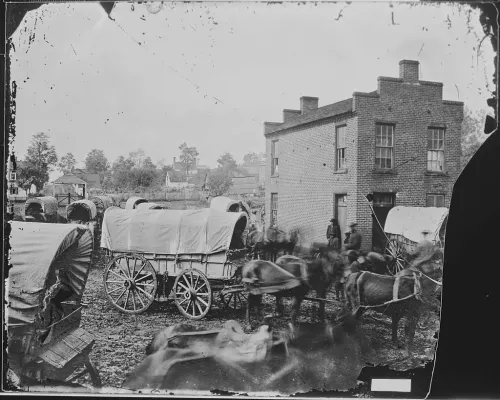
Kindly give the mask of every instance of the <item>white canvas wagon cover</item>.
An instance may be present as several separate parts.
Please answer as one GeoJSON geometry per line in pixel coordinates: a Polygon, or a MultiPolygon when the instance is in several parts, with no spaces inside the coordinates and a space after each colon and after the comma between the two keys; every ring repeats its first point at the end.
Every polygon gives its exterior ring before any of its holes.
{"type": "Polygon", "coordinates": [[[448,214],[448,208],[444,207],[410,207],[398,206],[391,209],[388,213],[384,229],[387,234],[392,234],[401,235],[414,242],[420,242],[423,238],[422,232],[425,228],[430,231],[428,239],[437,241],[441,225],[448,214]]]}
{"type": "Polygon", "coordinates": [[[128,210],[116,208],[109,208],[105,213],[103,221],[101,241],[101,247],[118,252],[138,252],[173,255],[190,254],[213,254],[229,250],[235,228],[242,233],[247,223],[247,216],[243,213],[231,213],[218,211],[210,209],[190,210],[128,210]]]}
{"type": "Polygon", "coordinates": [[[65,283],[71,287],[78,297],[82,296],[86,283],[90,266],[93,241],[91,232],[84,225],[66,224],[55,224],[11,222],[10,253],[10,263],[13,267],[9,269],[8,284],[8,299],[9,303],[7,310],[8,323],[11,327],[34,323],[37,312],[43,307],[43,299],[48,286],[53,283],[55,269],[64,268],[68,279],[65,283]]]}
{"type": "Polygon", "coordinates": [[[240,205],[245,210],[247,214],[250,214],[250,208],[245,202],[238,200],[234,200],[230,198],[223,196],[217,196],[212,199],[210,204],[210,208],[216,210],[229,212],[231,207],[234,205],[240,205]]]}

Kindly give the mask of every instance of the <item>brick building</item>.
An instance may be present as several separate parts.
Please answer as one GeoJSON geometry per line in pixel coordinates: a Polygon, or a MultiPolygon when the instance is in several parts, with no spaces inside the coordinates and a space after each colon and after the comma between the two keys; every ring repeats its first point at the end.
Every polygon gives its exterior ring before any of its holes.
{"type": "Polygon", "coordinates": [[[348,222],[356,221],[363,236],[363,249],[382,248],[381,231],[373,218],[365,195],[374,193],[374,209],[383,227],[388,210],[396,205],[409,206],[449,206],[453,184],[459,175],[461,148],[460,142],[464,103],[442,100],[443,83],[419,81],[419,65],[417,61],[401,60],[399,78],[378,77],[378,90],[368,93],[354,92],[351,98],[318,108],[318,97],[304,97],[300,99],[301,110],[283,110],[283,123],[264,122],[267,162],[266,170],[266,225],[275,220],[281,229],[300,228],[306,242],[317,240],[325,241],[328,221],[333,216],[338,217],[343,235],[348,222]]]}

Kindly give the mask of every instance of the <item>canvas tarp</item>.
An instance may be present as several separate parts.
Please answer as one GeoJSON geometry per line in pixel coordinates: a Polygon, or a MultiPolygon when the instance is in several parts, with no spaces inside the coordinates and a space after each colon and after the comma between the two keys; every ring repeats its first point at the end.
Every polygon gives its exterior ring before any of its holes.
{"type": "Polygon", "coordinates": [[[87,228],[81,225],[67,224],[55,224],[12,222],[12,226],[10,241],[10,263],[13,267],[9,269],[8,284],[8,296],[9,304],[7,308],[8,324],[14,325],[32,324],[39,309],[43,306],[42,301],[48,286],[55,282],[49,282],[54,273],[55,269],[64,268],[68,279],[67,283],[81,299],[84,290],[91,261],[92,243],[92,234],[87,228]]]}
{"type": "Polygon", "coordinates": [[[424,239],[422,232],[425,228],[430,231],[427,239],[432,240],[438,240],[439,232],[441,225],[448,213],[448,209],[444,207],[409,207],[397,206],[390,210],[387,217],[384,230],[388,234],[392,234],[401,235],[414,242],[418,242],[424,239]]]}
{"type": "Polygon", "coordinates": [[[168,207],[167,206],[163,206],[156,203],[152,203],[148,202],[149,203],[142,203],[137,205],[136,208],[137,209],[157,209],[155,210],[162,209],[168,209],[168,207]]]}
{"type": "Polygon", "coordinates": [[[147,202],[147,200],[141,197],[140,197],[135,196],[128,199],[125,206],[125,209],[135,209],[138,204],[142,203],[147,202]]]}
{"type": "Polygon", "coordinates": [[[244,213],[234,213],[222,212],[210,209],[190,210],[127,210],[116,208],[111,208],[105,211],[102,229],[101,247],[118,252],[143,252],[147,253],[179,255],[184,254],[212,254],[229,250],[234,229],[243,231],[248,220],[244,213]]]}
{"type": "Polygon", "coordinates": [[[51,196],[45,196],[43,197],[38,197],[32,198],[27,200],[25,204],[25,210],[27,210],[32,203],[39,204],[42,208],[43,212],[48,215],[56,215],[58,211],[58,202],[56,198],[51,196]]]}
{"type": "Polygon", "coordinates": [[[67,216],[68,220],[73,219],[79,219],[80,214],[77,218],[72,218],[72,214],[76,214],[78,210],[83,208],[88,214],[88,220],[94,220],[97,214],[97,210],[95,205],[92,201],[88,200],[79,200],[72,203],[67,206],[67,216]]]}
{"type": "Polygon", "coordinates": [[[95,204],[98,214],[103,214],[106,209],[115,205],[115,204],[112,197],[111,196],[103,195],[98,195],[100,196],[95,196],[90,198],[89,200],[93,202],[95,204]]]}
{"type": "Polygon", "coordinates": [[[238,200],[234,200],[230,198],[223,196],[219,196],[212,199],[210,204],[210,208],[215,210],[228,212],[232,206],[236,205],[240,205],[247,214],[250,214],[250,208],[245,202],[238,200]]]}

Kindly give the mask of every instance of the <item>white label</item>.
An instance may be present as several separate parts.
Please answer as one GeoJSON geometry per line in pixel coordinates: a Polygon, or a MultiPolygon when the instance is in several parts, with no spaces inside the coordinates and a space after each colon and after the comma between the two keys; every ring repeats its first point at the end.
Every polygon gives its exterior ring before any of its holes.
{"type": "Polygon", "coordinates": [[[372,391],[397,392],[411,392],[411,379],[372,379],[371,388],[372,391]]]}

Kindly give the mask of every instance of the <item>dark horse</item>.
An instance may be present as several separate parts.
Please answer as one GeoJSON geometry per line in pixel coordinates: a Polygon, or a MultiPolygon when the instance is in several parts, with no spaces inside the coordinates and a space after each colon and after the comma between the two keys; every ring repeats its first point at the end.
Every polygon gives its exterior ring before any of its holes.
{"type": "Polygon", "coordinates": [[[262,257],[271,261],[275,262],[280,252],[291,255],[299,240],[299,235],[298,230],[293,230],[288,233],[281,230],[275,227],[271,227],[266,230],[267,231],[255,229],[250,231],[247,236],[246,244],[253,259],[259,259],[262,257]]]}
{"type": "MultiPolygon", "coordinates": [[[[253,305],[257,307],[258,320],[261,320],[261,307],[262,295],[266,293],[276,296],[276,305],[278,313],[282,313],[283,309],[281,302],[282,297],[293,297],[293,304],[292,323],[295,324],[299,313],[301,302],[311,289],[315,291],[319,297],[324,299],[328,290],[333,283],[336,269],[343,268],[343,260],[337,252],[329,252],[320,257],[306,260],[295,256],[287,255],[280,257],[275,264],[269,261],[261,260],[252,260],[243,267],[242,276],[245,289],[249,291],[246,316],[248,325],[250,322],[250,310],[253,305]]],[[[325,302],[320,302],[319,315],[320,321],[324,321],[325,302]]]]}
{"type": "Polygon", "coordinates": [[[440,265],[430,262],[413,267],[406,268],[395,276],[385,276],[365,271],[351,274],[348,278],[345,289],[347,301],[348,313],[360,317],[365,310],[367,306],[378,312],[384,313],[392,318],[392,339],[394,343],[398,344],[397,330],[399,321],[404,317],[408,320],[405,328],[406,342],[406,350],[410,353],[417,324],[424,308],[424,303],[436,303],[435,293],[438,286],[437,280],[441,278],[442,272],[440,265]]]}

